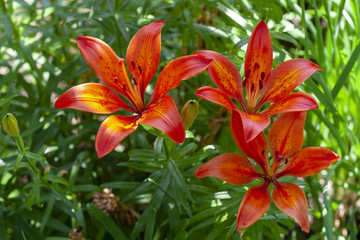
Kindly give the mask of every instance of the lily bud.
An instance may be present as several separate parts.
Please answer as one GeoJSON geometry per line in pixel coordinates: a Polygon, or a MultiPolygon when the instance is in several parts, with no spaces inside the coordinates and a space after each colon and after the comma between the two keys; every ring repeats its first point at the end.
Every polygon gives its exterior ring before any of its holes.
{"type": "Polygon", "coordinates": [[[198,114],[199,110],[199,103],[195,100],[189,100],[187,102],[182,109],[180,114],[183,125],[186,131],[187,130],[192,126],[194,120],[198,114]]]}
{"type": "Polygon", "coordinates": [[[8,113],[3,117],[2,122],[2,124],[4,131],[12,137],[14,137],[14,138],[19,136],[19,132],[18,123],[16,119],[13,114],[9,113],[8,113]]]}

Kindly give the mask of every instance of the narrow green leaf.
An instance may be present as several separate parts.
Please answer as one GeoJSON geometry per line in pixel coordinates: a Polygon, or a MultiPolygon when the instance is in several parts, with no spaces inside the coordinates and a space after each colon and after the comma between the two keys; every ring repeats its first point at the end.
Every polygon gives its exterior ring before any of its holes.
{"type": "Polygon", "coordinates": [[[116,12],[118,13],[115,13],[114,17],[116,22],[117,27],[125,41],[128,43],[130,42],[130,37],[127,31],[126,30],[126,25],[123,23],[125,22],[123,16],[120,12],[116,12]]]}
{"type": "Polygon", "coordinates": [[[174,240],[181,240],[188,239],[188,233],[186,231],[182,230],[183,231],[178,232],[175,237],[174,240]]]}
{"type": "Polygon", "coordinates": [[[337,80],[336,84],[332,90],[331,94],[332,94],[333,99],[335,99],[341,89],[345,84],[352,69],[356,62],[359,58],[360,52],[360,40],[357,45],[351,55],[341,74],[337,80]]]}
{"type": "Polygon", "coordinates": [[[0,99],[0,108],[1,108],[6,105],[9,104],[10,101],[19,96],[17,94],[13,94],[11,95],[0,99]]]}
{"type": "MultiPolygon", "coordinates": [[[[315,0],[313,0],[312,3],[312,5],[315,11],[314,17],[315,19],[316,33],[317,47],[319,56],[319,60],[321,63],[325,63],[325,52],[324,43],[321,26],[317,5],[315,0]]],[[[324,68],[327,66],[321,66],[324,68]]]]}
{"type": "Polygon", "coordinates": [[[69,182],[67,180],[60,176],[58,176],[51,174],[46,174],[44,178],[49,181],[55,183],[59,183],[65,185],[66,187],[70,187],[69,182]]]}
{"type": "Polygon", "coordinates": [[[10,45],[12,45],[12,38],[13,34],[12,23],[10,18],[9,15],[4,15],[4,28],[6,37],[10,45]]]}
{"type": "Polygon", "coordinates": [[[189,130],[187,130],[185,131],[186,135],[186,139],[190,138],[194,139],[195,137],[193,133],[189,130]]]}
{"type": "Polygon", "coordinates": [[[358,212],[360,209],[360,207],[356,207],[351,211],[350,218],[350,240],[354,240],[358,239],[356,237],[359,230],[356,225],[357,225],[357,224],[355,220],[355,216],[356,212],[358,212]]]}
{"type": "Polygon", "coordinates": [[[59,198],[60,198],[60,201],[64,204],[70,209],[75,209],[75,207],[71,201],[67,199],[63,192],[56,188],[57,187],[52,187],[51,189],[54,194],[59,198]]]}
{"type": "Polygon", "coordinates": [[[305,37],[305,58],[308,59],[309,57],[309,39],[308,35],[307,22],[305,16],[305,0],[301,0],[301,17],[304,29],[305,37]]]}
{"type": "Polygon", "coordinates": [[[180,150],[179,151],[177,158],[181,158],[185,156],[187,154],[191,152],[196,150],[198,146],[197,145],[196,143],[192,142],[191,143],[183,145],[182,146],[180,150]]]}
{"type": "Polygon", "coordinates": [[[24,155],[20,153],[19,153],[16,159],[15,164],[15,169],[17,170],[19,167],[19,165],[21,161],[22,160],[24,155]]]}
{"type": "MultiPolygon", "coordinates": [[[[156,188],[155,187],[150,181],[144,180],[143,182],[139,184],[127,195],[121,200],[124,202],[126,202],[135,197],[141,194],[149,192],[153,192],[151,191],[156,188]]],[[[157,171],[149,176],[149,178],[151,178],[157,181],[163,176],[164,170],[159,170],[161,171],[157,171]]]]}
{"type": "Polygon", "coordinates": [[[72,192],[76,193],[79,192],[100,192],[101,190],[102,189],[98,186],[91,184],[78,184],[80,185],[76,185],[71,188],[72,192]]]}
{"type": "Polygon", "coordinates": [[[313,111],[319,118],[328,128],[330,131],[330,132],[336,140],[339,145],[341,150],[343,154],[346,154],[347,152],[347,148],[337,129],[325,115],[325,114],[318,109],[313,110],[313,111]]]}
{"type": "Polygon", "coordinates": [[[105,183],[101,185],[100,184],[101,188],[122,189],[127,190],[130,190],[128,189],[133,189],[139,185],[140,184],[142,183],[138,182],[134,182],[128,181],[130,182],[124,181],[119,181],[117,182],[113,182],[105,183]]]}
{"type": "Polygon", "coordinates": [[[137,161],[150,162],[154,161],[154,151],[149,149],[134,149],[129,152],[129,157],[130,155],[129,161],[137,161]]]}
{"type": "Polygon", "coordinates": [[[181,195],[183,196],[181,203],[187,213],[189,217],[192,217],[192,212],[188,203],[187,198],[191,201],[193,201],[193,199],[188,187],[183,177],[174,160],[170,159],[170,160],[168,163],[168,169],[178,186],[183,192],[185,195],[181,195]]]}
{"type": "Polygon", "coordinates": [[[328,240],[330,240],[334,239],[333,230],[333,216],[332,203],[331,199],[328,195],[328,190],[330,178],[331,176],[334,172],[337,167],[343,163],[343,159],[342,159],[333,164],[326,177],[323,189],[323,193],[324,199],[325,208],[323,212],[324,216],[323,215],[326,235],[328,240]]]}
{"type": "Polygon", "coordinates": [[[6,238],[7,234],[5,228],[5,224],[3,212],[1,210],[0,213],[0,239],[8,239],[6,238]]]}
{"type": "Polygon", "coordinates": [[[153,238],[155,224],[156,218],[156,212],[151,210],[147,218],[146,223],[147,221],[145,232],[145,240],[152,240],[153,238]]]}
{"type": "Polygon", "coordinates": [[[169,176],[168,172],[165,168],[161,173],[161,180],[159,184],[160,187],[156,190],[151,199],[145,210],[140,217],[132,231],[131,235],[131,239],[136,239],[136,238],[141,232],[144,228],[147,223],[147,220],[149,216],[152,212],[157,212],[160,208],[161,205],[166,198],[164,197],[169,185],[171,179],[169,176]]]}
{"type": "Polygon", "coordinates": [[[87,227],[85,219],[83,212],[83,209],[82,208],[79,208],[75,209],[74,215],[76,219],[78,224],[81,226],[82,226],[83,230],[81,231],[86,232],[87,232],[87,227]]]}
{"type": "Polygon", "coordinates": [[[306,81],[306,85],[311,91],[319,100],[326,108],[327,110],[331,111],[332,114],[336,114],[337,112],[337,110],[334,105],[332,100],[327,97],[316,85],[312,79],[310,79],[306,81]]]}
{"type": "Polygon", "coordinates": [[[45,240],[69,240],[69,238],[67,237],[46,237],[45,240]]]}
{"type": "Polygon", "coordinates": [[[145,172],[154,172],[161,169],[161,166],[149,165],[142,164],[131,162],[124,162],[117,164],[117,166],[124,167],[128,167],[133,169],[138,170],[145,172]]]}
{"type": "Polygon", "coordinates": [[[111,218],[105,214],[100,210],[94,206],[90,204],[88,204],[87,207],[88,209],[93,215],[102,225],[114,239],[119,240],[126,240],[128,239],[126,235],[123,232],[111,218]]]}
{"type": "Polygon", "coordinates": [[[43,233],[43,231],[47,223],[53,209],[56,198],[54,194],[52,194],[49,199],[47,203],[47,206],[41,221],[40,232],[43,233]]]}
{"type": "Polygon", "coordinates": [[[162,151],[164,138],[162,137],[158,137],[155,139],[154,146],[154,160],[157,161],[158,161],[162,151]]]}
{"type": "Polygon", "coordinates": [[[34,199],[35,196],[34,189],[33,187],[30,191],[30,192],[26,200],[26,206],[29,211],[33,210],[32,209],[32,206],[34,199]]]}

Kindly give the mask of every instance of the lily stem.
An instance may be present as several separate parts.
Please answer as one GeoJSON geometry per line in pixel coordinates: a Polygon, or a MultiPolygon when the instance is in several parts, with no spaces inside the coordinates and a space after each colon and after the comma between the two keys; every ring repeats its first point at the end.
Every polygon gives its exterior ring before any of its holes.
{"type": "Polygon", "coordinates": [[[166,156],[166,160],[170,160],[170,154],[169,147],[168,147],[166,139],[164,139],[163,143],[164,151],[166,156]]]}
{"type": "Polygon", "coordinates": [[[39,176],[39,172],[35,165],[30,161],[26,154],[27,154],[27,152],[26,150],[22,139],[21,136],[18,136],[14,138],[17,144],[17,146],[20,152],[23,156],[26,161],[29,165],[37,177],[39,176]]]}

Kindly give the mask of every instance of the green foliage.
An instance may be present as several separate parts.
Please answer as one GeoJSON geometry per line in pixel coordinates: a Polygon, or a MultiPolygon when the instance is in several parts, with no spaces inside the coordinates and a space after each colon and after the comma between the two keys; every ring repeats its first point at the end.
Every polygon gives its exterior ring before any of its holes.
{"type": "Polygon", "coordinates": [[[0,0],[0,118],[10,111],[16,116],[26,151],[19,153],[17,142],[0,130],[0,239],[66,239],[72,231],[80,226],[85,239],[322,239],[358,239],[359,218],[360,98],[360,63],[360,2],[356,0],[302,0],[222,1],[176,0],[70,1],[0,0]],[[200,105],[199,113],[182,145],[176,145],[165,137],[145,126],[129,136],[115,150],[102,159],[98,159],[94,147],[95,136],[103,116],[68,109],[60,110],[54,108],[54,100],[71,86],[86,82],[98,82],[97,77],[83,59],[76,45],[76,37],[86,35],[100,38],[109,44],[120,57],[125,57],[128,43],[139,28],[155,20],[166,20],[162,32],[162,50],[159,69],[163,68],[171,59],[202,49],[214,50],[227,56],[239,69],[242,76],[246,44],[253,29],[262,18],[267,22],[274,43],[274,66],[290,58],[308,58],[324,69],[298,88],[310,93],[317,98],[320,108],[309,113],[306,121],[304,146],[328,146],[343,157],[328,171],[324,171],[303,181],[292,178],[288,180],[302,185],[309,200],[312,221],[310,234],[303,233],[295,222],[272,205],[266,215],[250,227],[239,232],[235,231],[237,209],[247,189],[258,182],[243,186],[230,185],[211,177],[200,179],[194,177],[194,171],[203,163],[221,153],[239,151],[233,141],[229,126],[229,114],[219,106],[196,98],[194,93],[199,86],[214,85],[205,72],[183,83],[176,89],[169,91],[180,109],[190,99],[197,99],[200,105]],[[107,214],[95,207],[95,193],[102,193],[104,188],[112,189],[113,194],[102,194],[115,200],[114,208],[107,214]]]}

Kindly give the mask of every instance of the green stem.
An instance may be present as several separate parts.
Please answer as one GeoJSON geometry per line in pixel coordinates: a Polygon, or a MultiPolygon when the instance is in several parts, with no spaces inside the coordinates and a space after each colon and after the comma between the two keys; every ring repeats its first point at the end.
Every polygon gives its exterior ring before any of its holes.
{"type": "Polygon", "coordinates": [[[170,160],[170,153],[167,143],[166,139],[164,139],[163,143],[164,151],[166,156],[166,160],[170,160]]]}
{"type": "Polygon", "coordinates": [[[29,165],[37,177],[39,177],[39,172],[35,165],[29,160],[26,154],[27,154],[23,141],[20,135],[14,138],[17,144],[17,146],[20,152],[23,156],[26,161],[29,165]]]}
{"type": "Polygon", "coordinates": [[[37,177],[41,176],[40,175],[39,171],[38,170],[34,164],[30,161],[26,155],[26,152],[24,155],[24,158],[28,164],[29,164],[36,176],[37,177]]]}
{"type": "Polygon", "coordinates": [[[26,152],[26,150],[22,139],[20,135],[15,137],[14,138],[17,144],[17,146],[21,154],[25,156],[26,152]]]}

